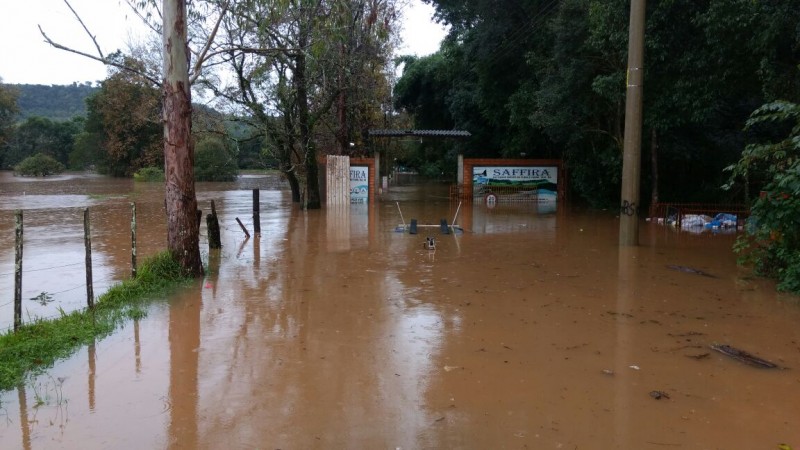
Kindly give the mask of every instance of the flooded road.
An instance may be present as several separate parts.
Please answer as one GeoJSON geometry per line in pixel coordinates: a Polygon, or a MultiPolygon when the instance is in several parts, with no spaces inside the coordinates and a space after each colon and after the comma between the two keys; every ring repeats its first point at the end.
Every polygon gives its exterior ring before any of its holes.
{"type": "MultiPolygon", "coordinates": [[[[438,224],[441,217],[451,221],[458,207],[446,200],[446,188],[396,187],[381,204],[315,211],[295,210],[286,191],[261,191],[262,236],[246,240],[233,219],[238,216],[251,230],[251,185],[199,184],[200,207],[215,199],[223,228],[223,250],[208,254],[208,277],[149,310],[148,316],[83,350],[18,389],[0,394],[0,448],[177,448],[291,449],[328,448],[740,449],[773,448],[783,442],[800,448],[800,308],[797,297],[776,293],[773,285],[737,267],[730,249],[734,236],[693,235],[643,223],[639,248],[618,249],[619,223],[612,213],[561,210],[543,215],[526,205],[462,205],[458,213],[464,234],[440,236],[438,228],[422,228],[419,235],[394,232],[397,225],[416,217],[420,224],[438,224]],[[741,348],[789,369],[756,369],[709,349],[715,342],[741,348]],[[670,269],[670,265],[692,266],[714,276],[708,277],[670,269]],[[423,248],[428,235],[436,238],[436,252],[423,248]],[[651,391],[667,394],[657,401],[651,391]]],[[[82,262],[82,225],[71,217],[91,205],[96,234],[95,269],[113,281],[129,274],[129,202],[136,200],[147,254],[165,246],[159,187],[99,178],[86,183],[100,185],[30,201],[4,183],[0,201],[0,274],[7,273],[13,247],[13,208],[26,208],[26,248],[27,269],[82,262]],[[50,257],[35,265],[37,252],[50,257]]],[[[56,284],[30,290],[58,292],[56,284]]]]}

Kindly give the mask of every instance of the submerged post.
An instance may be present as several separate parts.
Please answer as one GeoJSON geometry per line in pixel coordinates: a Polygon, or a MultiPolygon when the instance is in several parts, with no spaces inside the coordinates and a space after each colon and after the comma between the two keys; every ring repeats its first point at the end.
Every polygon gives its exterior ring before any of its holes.
{"type": "Polygon", "coordinates": [[[91,246],[90,221],[89,208],[84,208],[84,230],[85,250],[86,272],[87,300],[87,304],[90,310],[94,308],[94,300],[92,280],[92,269],[91,246]]]}
{"type": "Polygon", "coordinates": [[[217,249],[221,248],[220,228],[215,206],[214,200],[211,200],[211,214],[208,214],[206,218],[207,225],[208,241],[209,249],[217,249]]]}
{"type": "Polygon", "coordinates": [[[630,14],[629,44],[624,139],[620,216],[619,246],[638,246],[638,215],[640,199],[641,134],[642,130],[642,110],[644,43],[645,19],[645,0],[632,0],[630,14]]]}
{"type": "Polygon", "coordinates": [[[22,210],[15,210],[15,278],[14,301],[14,331],[16,332],[21,325],[22,311],[22,273],[23,251],[23,215],[22,210]]]}
{"type": "Polygon", "coordinates": [[[131,239],[132,247],[131,256],[131,274],[132,278],[135,278],[137,273],[137,253],[136,230],[136,203],[131,203],[132,212],[131,229],[131,239]]]}
{"type": "Polygon", "coordinates": [[[259,237],[261,232],[260,221],[260,193],[259,189],[253,189],[253,218],[254,234],[259,237]]]}

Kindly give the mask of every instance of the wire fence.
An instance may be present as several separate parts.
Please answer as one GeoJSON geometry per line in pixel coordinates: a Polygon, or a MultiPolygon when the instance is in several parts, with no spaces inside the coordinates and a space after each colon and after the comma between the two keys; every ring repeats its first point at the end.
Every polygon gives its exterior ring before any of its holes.
{"type": "Polygon", "coordinates": [[[131,239],[132,218],[130,214],[131,203],[84,207],[68,207],[46,210],[17,211],[14,228],[3,232],[4,236],[0,240],[7,240],[9,230],[13,236],[12,240],[17,241],[17,235],[21,240],[20,245],[8,246],[16,249],[12,261],[0,260],[0,267],[5,266],[0,275],[0,332],[4,332],[25,322],[58,318],[63,314],[84,309],[94,302],[96,286],[100,294],[129,275],[124,268],[115,267],[107,261],[115,257],[107,255],[110,249],[125,251],[132,248],[132,242],[128,240],[125,245],[119,245],[119,239],[131,239]],[[98,255],[92,256],[90,245],[105,250],[98,255]],[[96,218],[99,225],[93,229],[89,228],[92,216],[96,218]],[[82,210],[85,217],[78,218],[82,210]],[[91,240],[100,238],[93,245],[91,240]]]}
{"type": "Polygon", "coordinates": [[[701,232],[705,230],[737,232],[743,230],[746,219],[750,216],[750,209],[742,204],[710,203],[677,203],[661,202],[650,206],[650,221],[657,224],[673,227],[681,231],[701,232]]]}
{"type": "Polygon", "coordinates": [[[493,201],[500,203],[536,203],[539,199],[539,189],[528,186],[492,186],[477,184],[471,185],[460,185],[456,184],[450,186],[450,198],[454,200],[493,201]]]}
{"type": "MultiPolygon", "coordinates": [[[[22,264],[22,300],[24,304],[23,322],[58,318],[63,314],[87,308],[88,297],[80,291],[88,287],[85,277],[84,228],[81,224],[86,205],[24,211],[24,260],[22,264]]],[[[132,270],[132,203],[125,201],[89,205],[92,226],[90,237],[94,250],[92,254],[93,275],[92,280],[94,298],[100,296],[113,285],[131,276],[132,270]]],[[[137,203],[141,220],[137,221],[138,256],[143,257],[161,250],[165,241],[166,217],[162,203],[157,201],[137,203]]],[[[14,256],[0,258],[0,334],[13,327],[15,320],[15,281],[16,275],[14,256]]],[[[256,230],[255,203],[235,203],[231,217],[219,226],[224,232],[244,237],[242,230],[232,217],[238,211],[245,227],[252,231],[256,230]]],[[[0,217],[0,245],[14,249],[14,218],[0,217]]],[[[208,230],[201,219],[199,237],[201,246],[208,243],[208,230]]]]}

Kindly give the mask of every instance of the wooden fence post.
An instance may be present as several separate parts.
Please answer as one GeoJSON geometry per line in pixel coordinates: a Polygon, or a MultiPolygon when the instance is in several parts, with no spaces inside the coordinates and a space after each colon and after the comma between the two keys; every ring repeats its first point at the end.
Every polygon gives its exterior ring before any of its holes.
{"type": "Polygon", "coordinates": [[[134,201],[131,204],[132,213],[131,226],[131,241],[132,245],[131,252],[131,274],[132,278],[135,278],[137,273],[137,247],[136,234],[137,230],[136,219],[136,205],[134,201]]]}
{"type": "Polygon", "coordinates": [[[210,249],[217,249],[221,248],[220,228],[215,206],[214,200],[211,200],[211,214],[207,215],[206,220],[207,224],[208,242],[210,249]]]}
{"type": "Polygon", "coordinates": [[[91,239],[90,230],[90,219],[89,208],[84,208],[84,230],[85,250],[86,272],[87,300],[87,304],[90,310],[94,308],[94,301],[92,277],[91,239]]]}
{"type": "Polygon", "coordinates": [[[22,280],[23,258],[23,215],[22,210],[15,210],[15,278],[14,301],[14,331],[16,332],[21,325],[22,313],[22,280]]]}
{"type": "Polygon", "coordinates": [[[260,193],[259,189],[253,189],[253,213],[254,229],[254,233],[257,237],[260,236],[261,231],[260,222],[260,193]]]}

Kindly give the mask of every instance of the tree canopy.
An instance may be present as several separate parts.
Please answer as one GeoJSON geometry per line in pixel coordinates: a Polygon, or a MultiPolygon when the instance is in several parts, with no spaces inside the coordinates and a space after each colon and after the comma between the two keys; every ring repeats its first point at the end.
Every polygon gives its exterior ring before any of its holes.
{"type": "MultiPolygon", "coordinates": [[[[594,205],[609,205],[618,202],[624,117],[624,104],[629,1],[625,0],[522,0],[501,9],[491,0],[431,0],[439,20],[451,26],[449,35],[437,54],[417,59],[405,58],[406,68],[396,90],[396,105],[414,114],[417,127],[435,128],[449,125],[470,131],[474,137],[465,155],[489,157],[503,156],[560,157],[566,162],[573,192],[594,205]]],[[[782,98],[794,100],[800,95],[800,79],[796,65],[800,57],[800,6],[797,2],[734,0],[723,2],[707,0],[650,0],[647,4],[644,105],[644,160],[654,162],[642,172],[651,182],[642,184],[645,191],[659,190],[662,199],[677,201],[721,201],[738,194],[718,189],[726,181],[722,169],[736,160],[744,144],[743,128],[750,112],[764,102],[782,98]]]]}
{"type": "MultiPolygon", "coordinates": [[[[2,78],[0,78],[0,153],[7,142],[12,131],[12,127],[15,122],[18,111],[17,99],[18,95],[18,91],[13,87],[2,83],[2,78]]],[[[0,158],[0,167],[2,167],[2,158],[0,158]]]]}
{"type": "Polygon", "coordinates": [[[85,116],[87,111],[85,99],[97,91],[98,87],[89,81],[81,84],[75,83],[68,85],[42,85],[24,84],[12,85],[19,93],[18,103],[19,111],[19,118],[24,120],[29,117],[36,116],[42,117],[57,121],[64,121],[69,120],[76,116],[85,116]]]}

